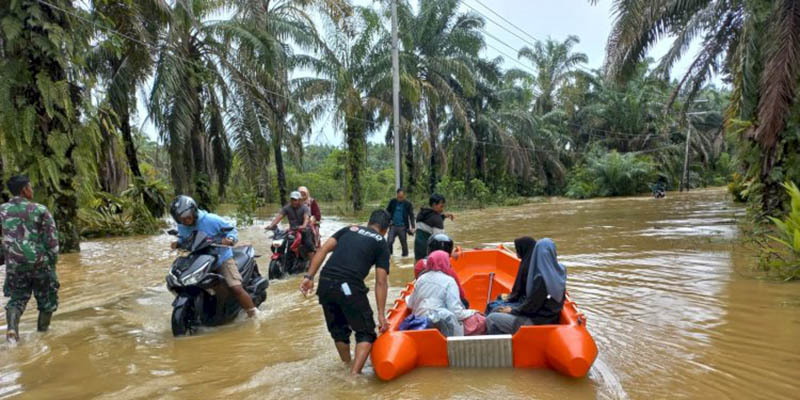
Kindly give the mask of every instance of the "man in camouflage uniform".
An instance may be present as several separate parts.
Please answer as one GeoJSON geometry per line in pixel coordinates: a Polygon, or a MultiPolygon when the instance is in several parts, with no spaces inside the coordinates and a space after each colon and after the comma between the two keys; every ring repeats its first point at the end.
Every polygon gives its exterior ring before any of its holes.
{"type": "Polygon", "coordinates": [[[40,333],[48,329],[52,314],[58,307],[58,292],[59,284],[56,273],[56,263],[59,249],[55,221],[45,206],[32,202],[33,190],[27,177],[15,176],[10,179],[7,186],[14,197],[8,202],[0,205],[0,232],[2,236],[2,245],[0,245],[0,255],[5,256],[6,268],[6,276],[3,288],[4,296],[10,298],[5,308],[7,320],[7,340],[12,343],[19,339],[18,324],[32,293],[36,297],[39,313],[37,328],[40,333]]]}

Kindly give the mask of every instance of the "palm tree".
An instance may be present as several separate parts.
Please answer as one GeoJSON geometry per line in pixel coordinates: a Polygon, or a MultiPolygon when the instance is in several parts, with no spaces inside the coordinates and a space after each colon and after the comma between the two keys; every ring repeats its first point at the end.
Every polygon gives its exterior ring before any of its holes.
{"type": "Polygon", "coordinates": [[[108,103],[118,119],[118,126],[124,145],[124,151],[131,172],[136,179],[142,177],[131,128],[130,120],[132,109],[135,113],[135,89],[143,85],[152,70],[154,53],[151,49],[167,21],[169,8],[165,0],[148,0],[144,2],[131,0],[94,0],[92,5],[95,18],[110,22],[114,32],[99,30],[101,41],[90,57],[90,65],[102,78],[106,86],[105,92],[108,103]]]}
{"type": "Polygon", "coordinates": [[[474,71],[479,60],[478,53],[484,46],[483,36],[479,31],[484,25],[483,19],[475,15],[458,13],[460,0],[419,0],[416,15],[405,2],[398,8],[399,24],[402,29],[403,50],[400,56],[404,77],[405,86],[418,89],[421,99],[419,115],[427,133],[427,151],[429,155],[429,190],[433,193],[438,182],[438,171],[440,167],[440,158],[444,156],[444,151],[439,148],[440,132],[447,112],[451,113],[461,126],[466,135],[471,135],[465,98],[473,95],[475,88],[474,71]]]}
{"type": "Polygon", "coordinates": [[[171,177],[177,193],[194,193],[201,206],[208,208],[213,205],[210,190],[213,177],[217,180],[219,195],[223,194],[231,164],[231,155],[224,122],[224,113],[228,87],[221,68],[221,61],[227,51],[216,34],[217,24],[206,19],[222,4],[218,1],[196,0],[177,0],[172,7],[169,27],[160,44],[153,85],[148,106],[150,114],[155,124],[160,130],[161,139],[168,145],[171,161],[171,177]]]}
{"type": "Polygon", "coordinates": [[[318,76],[297,78],[293,82],[298,98],[311,107],[317,106],[321,103],[330,104],[335,116],[336,124],[343,128],[347,150],[347,165],[351,198],[353,209],[357,211],[363,208],[361,177],[366,157],[366,135],[377,128],[375,121],[375,112],[378,107],[373,85],[375,77],[380,75],[380,66],[388,65],[385,61],[389,56],[390,42],[381,39],[386,37],[380,18],[373,10],[359,7],[355,9],[355,15],[344,22],[348,24],[361,24],[361,29],[356,36],[347,29],[337,31],[323,50],[319,57],[298,55],[296,59],[297,65],[311,70],[318,76]]]}
{"type": "Polygon", "coordinates": [[[553,110],[556,106],[556,97],[560,89],[567,84],[569,80],[575,77],[577,67],[588,62],[588,57],[583,53],[573,53],[572,48],[580,42],[578,37],[570,35],[561,43],[548,38],[545,42],[537,41],[532,48],[525,46],[519,52],[518,58],[530,61],[536,73],[532,74],[518,69],[513,69],[508,72],[512,77],[523,77],[539,92],[534,104],[533,111],[539,115],[543,115],[553,110]]]}
{"type": "Polygon", "coordinates": [[[52,208],[58,227],[61,252],[80,251],[80,238],[77,226],[78,190],[83,186],[78,176],[88,168],[92,168],[98,131],[93,116],[87,114],[82,124],[83,113],[91,108],[83,94],[92,89],[81,57],[89,48],[88,39],[92,34],[78,18],[87,19],[86,13],[73,6],[73,1],[51,0],[52,6],[31,0],[2,2],[0,6],[0,98],[0,145],[3,149],[4,168],[26,172],[36,185],[38,199],[52,208]]]}
{"type": "Polygon", "coordinates": [[[673,94],[674,99],[685,87],[690,100],[695,97],[713,72],[721,72],[730,77],[734,87],[727,119],[729,125],[744,125],[742,137],[745,151],[757,157],[743,156],[748,178],[757,180],[764,190],[754,190],[751,199],[758,203],[762,212],[769,214],[780,208],[782,193],[780,183],[785,179],[798,178],[799,172],[778,167],[795,162],[800,152],[798,145],[785,143],[787,120],[793,115],[800,79],[800,0],[746,0],[662,1],[634,0],[615,3],[617,18],[608,41],[607,52],[608,71],[611,76],[620,79],[627,77],[638,62],[646,58],[647,50],[661,37],[674,37],[671,49],[661,60],[660,69],[667,76],[676,62],[684,55],[695,38],[703,37],[703,46],[692,61],[688,70],[681,78],[673,94]]]}
{"type": "MultiPolygon", "coordinates": [[[[289,75],[292,69],[296,50],[311,52],[318,50],[322,45],[308,11],[312,7],[317,7],[335,23],[352,9],[346,0],[244,0],[236,3],[236,13],[230,22],[221,24],[220,28],[229,43],[236,49],[235,54],[225,65],[241,101],[240,106],[234,109],[238,112],[255,113],[256,118],[239,115],[239,121],[250,121],[248,139],[240,136],[246,131],[236,130],[236,142],[242,144],[262,142],[258,135],[265,136],[270,142],[276,166],[280,202],[284,203],[288,194],[283,156],[284,145],[295,155],[302,154],[302,137],[310,133],[311,118],[317,115],[321,110],[307,111],[294,99],[289,82],[289,75]]],[[[257,152],[251,146],[240,155],[245,155],[251,165],[261,165],[262,160],[269,161],[269,155],[262,152],[267,149],[260,145],[257,152]]]]}

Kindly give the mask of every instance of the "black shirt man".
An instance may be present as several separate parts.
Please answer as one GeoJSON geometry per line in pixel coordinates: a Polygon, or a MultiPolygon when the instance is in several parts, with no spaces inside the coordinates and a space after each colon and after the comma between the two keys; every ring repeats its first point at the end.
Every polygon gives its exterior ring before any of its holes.
{"type": "Polygon", "coordinates": [[[304,295],[308,295],[314,288],[314,277],[328,253],[334,252],[321,271],[317,294],[324,313],[327,326],[342,361],[349,364],[351,360],[350,347],[350,333],[355,332],[356,343],[355,360],[351,368],[351,374],[355,375],[360,374],[376,338],[373,314],[367,296],[368,289],[363,282],[374,264],[376,268],[375,294],[380,331],[384,332],[389,327],[384,314],[388,287],[389,259],[388,246],[384,237],[388,229],[391,217],[385,210],[376,210],[372,214],[366,227],[352,226],[341,229],[328,239],[314,258],[300,288],[304,295]]]}

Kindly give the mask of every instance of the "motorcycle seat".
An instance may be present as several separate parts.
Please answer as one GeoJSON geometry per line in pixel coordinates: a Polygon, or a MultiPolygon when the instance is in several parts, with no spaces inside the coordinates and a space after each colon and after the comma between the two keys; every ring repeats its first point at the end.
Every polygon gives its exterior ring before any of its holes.
{"type": "Polygon", "coordinates": [[[237,266],[240,271],[244,268],[248,260],[248,250],[252,248],[252,246],[241,246],[233,248],[233,257],[235,262],[237,266]]]}

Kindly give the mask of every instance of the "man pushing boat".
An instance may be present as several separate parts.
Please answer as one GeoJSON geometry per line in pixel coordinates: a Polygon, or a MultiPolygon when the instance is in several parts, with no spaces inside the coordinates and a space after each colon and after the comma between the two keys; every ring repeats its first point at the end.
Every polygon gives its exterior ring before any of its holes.
{"type": "Polygon", "coordinates": [[[342,361],[349,364],[352,360],[350,350],[350,335],[355,332],[356,343],[355,358],[351,368],[351,374],[355,375],[360,374],[376,338],[375,327],[372,310],[367,297],[368,287],[363,283],[373,265],[376,267],[375,280],[375,295],[380,333],[389,329],[385,314],[385,307],[388,288],[389,258],[389,251],[385,236],[390,224],[391,216],[384,210],[376,210],[371,215],[367,226],[350,226],[341,229],[328,239],[312,260],[311,265],[300,286],[301,292],[307,296],[314,289],[314,277],[328,254],[333,253],[321,271],[317,294],[324,313],[327,326],[342,361]]]}

